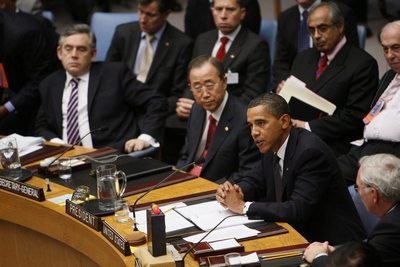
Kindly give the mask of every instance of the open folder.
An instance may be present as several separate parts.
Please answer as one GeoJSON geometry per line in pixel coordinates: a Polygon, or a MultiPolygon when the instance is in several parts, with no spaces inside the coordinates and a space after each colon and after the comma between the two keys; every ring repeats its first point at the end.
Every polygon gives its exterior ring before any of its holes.
{"type": "Polygon", "coordinates": [[[307,88],[304,82],[293,76],[290,76],[286,81],[282,89],[279,93],[286,101],[288,104],[292,97],[293,97],[307,104],[328,114],[331,115],[333,114],[336,108],[334,104],[323,98],[314,92],[307,88]]]}

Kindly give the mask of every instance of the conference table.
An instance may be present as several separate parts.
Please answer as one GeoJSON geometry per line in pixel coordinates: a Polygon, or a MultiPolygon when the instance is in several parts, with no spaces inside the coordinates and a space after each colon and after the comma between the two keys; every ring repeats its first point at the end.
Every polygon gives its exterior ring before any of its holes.
{"type": "MultiPolygon", "coordinates": [[[[134,266],[135,259],[133,255],[133,246],[131,256],[125,256],[110,243],[101,233],[90,228],[65,212],[65,206],[55,204],[47,200],[66,194],[71,194],[74,190],[50,181],[51,192],[46,191],[47,187],[43,178],[34,176],[24,183],[43,188],[46,200],[40,202],[0,189],[0,266],[112,266],[134,266]]],[[[159,188],[153,191],[140,200],[140,203],[150,203],[178,197],[215,191],[218,185],[201,177],[159,188]]],[[[288,230],[287,233],[240,242],[245,247],[245,251],[256,251],[264,249],[306,244],[306,240],[287,223],[277,223],[288,230]]],[[[114,221],[114,215],[103,217],[122,237],[132,233],[132,220],[127,223],[118,223],[114,221]]],[[[73,156],[89,152],[94,150],[82,147],[77,147],[73,150],[68,152],[66,156],[73,156]]],[[[188,255],[185,260],[186,266],[199,266],[198,262],[188,255]]],[[[132,205],[141,193],[124,198],[132,205]]]]}

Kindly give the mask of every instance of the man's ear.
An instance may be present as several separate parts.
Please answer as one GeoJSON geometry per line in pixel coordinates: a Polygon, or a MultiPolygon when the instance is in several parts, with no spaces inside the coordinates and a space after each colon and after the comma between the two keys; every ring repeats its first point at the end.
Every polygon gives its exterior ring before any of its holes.
{"type": "Polygon", "coordinates": [[[282,129],[286,129],[290,127],[291,125],[291,119],[290,115],[286,114],[282,115],[279,119],[281,123],[282,127],[282,129]]]}

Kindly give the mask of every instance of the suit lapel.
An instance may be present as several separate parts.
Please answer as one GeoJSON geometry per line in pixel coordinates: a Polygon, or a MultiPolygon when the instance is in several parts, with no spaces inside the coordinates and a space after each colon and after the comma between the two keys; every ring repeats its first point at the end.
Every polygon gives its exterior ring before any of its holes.
{"type": "Polygon", "coordinates": [[[153,59],[147,78],[147,80],[149,80],[156,74],[156,70],[161,66],[161,64],[166,56],[168,55],[171,45],[173,45],[173,41],[170,37],[170,28],[171,26],[167,23],[165,30],[160,39],[155,53],[153,59]]]}
{"type": "Polygon", "coordinates": [[[101,75],[101,72],[100,65],[93,63],[91,68],[90,73],[88,87],[88,114],[90,119],[91,115],[91,108],[97,91],[99,86],[98,87],[101,75]]]}
{"type": "Polygon", "coordinates": [[[66,80],[66,76],[65,72],[62,72],[62,74],[59,79],[57,79],[56,83],[54,86],[54,90],[51,90],[52,94],[51,101],[52,99],[52,104],[54,108],[55,115],[57,127],[60,131],[61,134],[62,132],[62,101],[66,80]]]}
{"type": "Polygon", "coordinates": [[[128,67],[133,69],[135,64],[137,54],[141,39],[141,32],[138,25],[135,25],[136,28],[136,26],[139,28],[135,31],[131,31],[129,34],[128,44],[126,49],[129,49],[128,58],[127,63],[128,61],[128,67]]]}
{"type": "Polygon", "coordinates": [[[191,114],[191,128],[189,133],[187,134],[190,134],[189,140],[193,140],[194,144],[195,145],[190,145],[191,149],[191,151],[189,151],[189,159],[191,159],[191,161],[195,160],[197,150],[200,143],[203,132],[205,118],[206,114],[205,110],[204,110],[195,104],[194,105],[192,110],[193,114],[192,116],[191,114]]]}
{"type": "Polygon", "coordinates": [[[234,125],[232,122],[234,115],[233,113],[234,109],[230,100],[232,98],[228,98],[228,100],[226,104],[217,126],[216,132],[214,136],[210,145],[210,148],[207,154],[207,158],[204,164],[204,168],[206,168],[208,163],[211,161],[216,154],[219,149],[223,144],[227,137],[229,135],[232,130],[234,125]]]}
{"type": "Polygon", "coordinates": [[[246,29],[242,26],[238,34],[232,43],[232,44],[227,52],[223,62],[225,68],[227,71],[234,61],[239,55],[242,50],[243,49],[242,44],[246,42],[247,34],[247,33],[246,29]]]}
{"type": "Polygon", "coordinates": [[[296,150],[296,146],[298,137],[298,130],[296,129],[292,129],[288,141],[285,153],[285,157],[283,162],[282,177],[283,181],[282,182],[282,193],[283,195],[281,199],[284,201],[286,200],[285,194],[288,180],[288,174],[290,171],[291,166],[290,163],[293,162],[293,158],[296,150]]]}

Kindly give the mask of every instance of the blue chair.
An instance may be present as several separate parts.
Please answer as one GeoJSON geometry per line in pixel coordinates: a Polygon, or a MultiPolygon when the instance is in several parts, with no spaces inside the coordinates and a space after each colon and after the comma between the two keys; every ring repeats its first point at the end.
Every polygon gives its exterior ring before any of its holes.
{"type": "Polygon", "coordinates": [[[368,235],[378,222],[379,218],[372,214],[368,212],[358,193],[354,190],[354,185],[352,185],[348,187],[348,189],[353,201],[359,215],[363,224],[365,231],[366,229],[367,235],[368,235]]]}
{"type": "Polygon", "coordinates": [[[54,22],[54,15],[52,11],[45,10],[47,11],[42,11],[42,16],[47,19],[51,22],[54,22]]]}
{"type": "Polygon", "coordinates": [[[359,42],[360,48],[364,49],[365,47],[367,34],[366,27],[362,25],[357,25],[357,30],[359,42]]]}
{"type": "Polygon", "coordinates": [[[268,42],[269,47],[270,51],[271,63],[272,64],[274,60],[276,49],[277,28],[277,24],[276,20],[267,19],[263,19],[262,22],[260,31],[260,35],[264,40],[268,42]]]}
{"type": "Polygon", "coordinates": [[[95,12],[91,19],[91,27],[96,36],[97,42],[97,54],[96,61],[104,61],[114,33],[116,27],[120,24],[136,21],[138,17],[137,13],[111,13],[95,12]]]}

